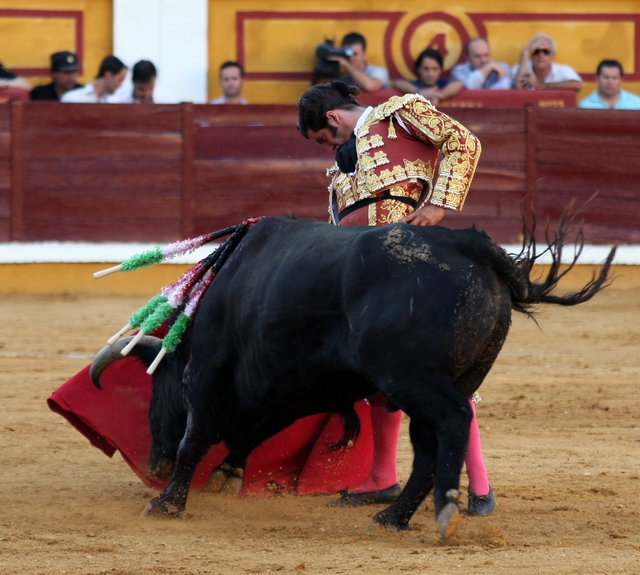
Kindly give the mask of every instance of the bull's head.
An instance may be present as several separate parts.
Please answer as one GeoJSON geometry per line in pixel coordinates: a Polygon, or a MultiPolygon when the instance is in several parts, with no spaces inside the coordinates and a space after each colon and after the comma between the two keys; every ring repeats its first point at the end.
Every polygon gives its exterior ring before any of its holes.
{"type": "MultiPolygon", "coordinates": [[[[182,393],[182,377],[186,363],[179,346],[175,353],[167,355],[159,365],[152,377],[153,382],[151,403],[149,414],[149,423],[152,439],[148,463],[150,476],[167,481],[171,477],[179,444],[184,434],[186,425],[186,413],[182,393]]],[[[125,337],[115,343],[102,349],[93,360],[90,370],[91,381],[98,389],[102,389],[101,375],[110,365],[123,358],[121,353],[134,337],[125,337]]],[[[157,355],[162,345],[162,339],[146,335],[130,350],[129,355],[137,357],[148,367],[157,355]]]]}

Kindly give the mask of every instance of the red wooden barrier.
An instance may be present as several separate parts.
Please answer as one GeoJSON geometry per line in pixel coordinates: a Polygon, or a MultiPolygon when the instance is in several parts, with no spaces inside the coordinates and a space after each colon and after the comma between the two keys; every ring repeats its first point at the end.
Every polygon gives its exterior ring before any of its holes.
{"type": "Polygon", "coordinates": [[[0,240],[5,242],[11,240],[11,108],[8,106],[0,106],[0,240]]]}
{"type": "MultiPolygon", "coordinates": [[[[0,107],[0,241],[74,240],[95,241],[145,241],[162,243],[219,229],[252,216],[289,214],[323,220],[327,218],[326,168],[333,163],[332,155],[296,132],[296,106],[103,105],[15,102],[0,107]]],[[[521,232],[521,210],[524,200],[535,206],[540,222],[555,218],[574,197],[581,204],[596,191],[600,192],[585,215],[588,239],[594,242],[640,243],[637,219],[640,193],[637,189],[640,113],[528,107],[499,108],[452,108],[447,112],[477,134],[484,148],[471,193],[462,214],[448,213],[444,224],[455,228],[477,225],[501,243],[517,243],[521,232]]]]}
{"type": "Polygon", "coordinates": [[[557,220],[563,207],[575,198],[580,202],[597,192],[592,206],[584,212],[585,234],[589,240],[602,243],[625,243],[640,244],[640,163],[640,112],[599,110],[567,110],[532,108],[527,110],[529,126],[535,135],[527,158],[530,186],[534,194],[536,212],[541,219],[557,220]]]}
{"type": "MultiPolygon", "coordinates": [[[[520,108],[531,105],[543,107],[566,108],[576,107],[577,101],[577,95],[575,91],[559,90],[463,90],[455,96],[440,103],[437,107],[442,109],[459,108],[520,108]]],[[[371,105],[377,105],[384,102],[394,95],[401,95],[397,90],[382,90],[372,93],[361,93],[357,98],[362,104],[371,105]]]]}

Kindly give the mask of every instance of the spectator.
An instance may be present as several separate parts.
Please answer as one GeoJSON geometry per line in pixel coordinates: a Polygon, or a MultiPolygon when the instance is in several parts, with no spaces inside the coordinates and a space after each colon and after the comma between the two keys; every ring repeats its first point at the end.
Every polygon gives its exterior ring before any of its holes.
{"type": "MultiPolygon", "coordinates": [[[[169,104],[174,103],[177,101],[156,88],[157,70],[155,66],[151,61],[145,60],[141,60],[134,65],[132,71],[132,81],[133,87],[127,86],[126,93],[119,101],[121,103],[146,103],[169,104]]],[[[125,90],[124,86],[121,90],[125,90]]]]}
{"type": "Polygon", "coordinates": [[[475,90],[480,89],[503,90],[512,89],[512,78],[510,66],[506,63],[497,62],[492,59],[489,44],[485,38],[475,38],[468,41],[465,45],[465,51],[467,62],[461,63],[454,67],[451,75],[452,79],[462,82],[466,89],[475,90]]]}
{"type": "Polygon", "coordinates": [[[17,75],[6,68],[0,63],[0,89],[17,89],[31,91],[31,84],[25,79],[17,75]]]}
{"type": "Polygon", "coordinates": [[[355,86],[366,92],[373,92],[382,89],[386,89],[390,88],[389,74],[385,68],[368,64],[366,48],[366,39],[361,34],[353,32],[348,34],[342,39],[342,48],[351,48],[353,54],[347,58],[340,56],[333,56],[329,59],[338,61],[345,70],[345,74],[340,77],[340,80],[348,85],[355,86]]]}
{"type": "Polygon", "coordinates": [[[557,51],[555,41],[546,34],[536,34],[522,53],[520,63],[513,68],[514,86],[517,89],[573,90],[579,92],[582,87],[582,79],[570,66],[558,64],[553,61],[557,51]]]}
{"type": "Polygon", "coordinates": [[[94,81],[83,87],[68,91],[61,97],[61,101],[67,103],[117,103],[118,99],[114,94],[121,84],[126,76],[128,69],[124,63],[115,56],[111,55],[104,58],[99,68],[98,75],[94,81]]]}
{"type": "Polygon", "coordinates": [[[59,101],[64,94],[71,90],[84,87],[77,82],[80,72],[80,67],[78,63],[77,57],[73,52],[63,51],[51,55],[50,75],[53,80],[50,84],[35,87],[31,92],[31,100],[40,101],[59,101]]]}
{"type": "Polygon", "coordinates": [[[223,91],[223,95],[211,101],[210,104],[240,104],[245,105],[249,103],[242,95],[242,91],[245,82],[244,77],[244,69],[240,63],[233,61],[227,61],[221,65],[219,75],[219,82],[223,91]]]}
{"type": "Polygon", "coordinates": [[[597,68],[597,80],[598,90],[579,102],[578,107],[589,109],[617,109],[640,110],[640,97],[621,88],[621,84],[623,76],[623,68],[620,62],[616,60],[602,60],[597,68]]]}
{"type": "Polygon", "coordinates": [[[420,94],[429,100],[434,105],[455,95],[461,91],[464,87],[463,83],[456,80],[450,81],[441,77],[443,69],[443,59],[441,54],[437,50],[428,48],[421,52],[414,64],[414,70],[417,76],[416,80],[410,80],[399,79],[394,82],[394,88],[403,93],[416,93],[420,94]]]}

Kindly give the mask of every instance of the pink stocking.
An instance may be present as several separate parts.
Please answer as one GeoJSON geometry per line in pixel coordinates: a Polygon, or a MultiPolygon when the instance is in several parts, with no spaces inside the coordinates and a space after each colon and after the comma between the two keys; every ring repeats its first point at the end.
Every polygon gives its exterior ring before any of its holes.
{"type": "Polygon", "coordinates": [[[358,492],[369,492],[388,488],[398,483],[397,472],[397,458],[399,435],[403,412],[399,411],[391,413],[386,412],[383,405],[370,405],[373,436],[373,460],[371,472],[364,484],[353,491],[358,492]]]}
{"type": "Polygon", "coordinates": [[[479,430],[476,415],[475,405],[470,399],[470,403],[473,413],[473,418],[471,422],[468,449],[465,461],[466,468],[469,484],[469,490],[476,495],[485,495],[489,493],[489,485],[486,468],[483,460],[482,449],[479,430]]]}

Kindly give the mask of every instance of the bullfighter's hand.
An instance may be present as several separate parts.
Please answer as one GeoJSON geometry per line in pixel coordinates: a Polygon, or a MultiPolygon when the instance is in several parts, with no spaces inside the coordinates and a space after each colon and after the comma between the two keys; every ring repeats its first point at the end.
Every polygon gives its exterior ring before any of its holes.
{"type": "Polygon", "coordinates": [[[400,223],[408,223],[414,225],[424,226],[437,225],[443,218],[446,212],[444,208],[430,204],[411,213],[400,220],[400,223]]]}

